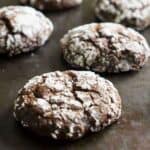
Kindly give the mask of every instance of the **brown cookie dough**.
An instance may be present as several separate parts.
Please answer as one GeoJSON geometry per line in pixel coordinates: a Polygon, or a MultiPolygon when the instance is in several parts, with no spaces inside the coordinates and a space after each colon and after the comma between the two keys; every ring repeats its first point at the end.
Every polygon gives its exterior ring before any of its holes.
{"type": "Polygon", "coordinates": [[[121,114],[121,99],[117,90],[110,81],[106,80],[98,75],[92,72],[86,71],[63,71],[65,72],[56,71],[32,78],[20,91],[14,106],[14,118],[21,123],[23,127],[28,128],[38,134],[44,136],[50,137],[56,139],[66,140],[70,140],[77,139],[82,137],[86,134],[92,132],[97,132],[101,130],[107,126],[118,120],[121,114]]]}
{"type": "Polygon", "coordinates": [[[97,2],[95,8],[96,16],[102,21],[110,22],[114,22],[121,23],[128,26],[133,27],[139,30],[141,30],[149,26],[150,24],[150,0],[97,0],[97,2]]]}
{"type": "Polygon", "coordinates": [[[82,2],[82,0],[20,0],[21,3],[25,5],[30,5],[38,9],[45,11],[60,10],[69,8],[77,6],[81,4],[82,2]]]}
{"type": "Polygon", "coordinates": [[[53,30],[53,26],[52,22],[41,13],[32,8],[28,7],[18,6],[7,6],[9,7],[4,7],[0,9],[0,54],[2,53],[6,54],[10,56],[17,55],[21,53],[23,53],[34,50],[34,49],[43,45],[47,41],[51,34],[53,30]]]}
{"type": "Polygon", "coordinates": [[[127,28],[119,24],[111,23],[102,23],[100,24],[96,23],[92,23],[75,28],[69,31],[61,40],[61,44],[63,55],[66,61],[72,66],[76,68],[82,68],[99,72],[112,72],[114,73],[130,71],[136,71],[143,67],[147,61],[150,54],[150,49],[147,42],[144,37],[137,32],[130,28],[127,28]]]}

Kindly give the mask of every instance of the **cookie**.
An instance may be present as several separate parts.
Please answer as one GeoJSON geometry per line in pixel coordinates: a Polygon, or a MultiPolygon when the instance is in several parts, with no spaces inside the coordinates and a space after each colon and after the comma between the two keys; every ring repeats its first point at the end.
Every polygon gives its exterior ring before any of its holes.
{"type": "Polygon", "coordinates": [[[102,21],[108,22],[112,22],[121,23],[127,26],[133,27],[139,30],[142,30],[150,25],[150,0],[97,0],[97,2],[95,8],[96,16],[102,21]]]}
{"type": "Polygon", "coordinates": [[[117,90],[110,81],[106,80],[98,75],[92,72],[86,71],[70,71],[72,70],[62,72],[58,71],[45,74],[33,78],[21,89],[15,102],[14,109],[14,116],[22,125],[24,127],[33,131],[37,134],[58,140],[73,140],[78,139],[82,137],[88,133],[97,132],[103,129],[114,122],[118,120],[121,115],[121,99],[117,90]]]}
{"type": "Polygon", "coordinates": [[[43,11],[47,11],[60,10],[69,8],[77,6],[81,4],[82,2],[82,0],[33,0],[35,1],[31,0],[20,0],[21,4],[28,5],[30,5],[34,7],[43,11]]]}
{"type": "Polygon", "coordinates": [[[18,6],[7,6],[9,7],[4,7],[0,9],[0,54],[2,53],[6,54],[10,56],[16,55],[34,50],[34,49],[39,47],[43,45],[47,41],[51,34],[53,30],[53,27],[52,22],[41,13],[32,8],[28,7],[18,6]]]}
{"type": "Polygon", "coordinates": [[[150,49],[147,42],[144,37],[137,32],[130,28],[127,28],[119,24],[111,23],[102,23],[100,24],[96,23],[92,23],[75,28],[69,31],[61,40],[61,46],[63,55],[65,60],[73,67],[77,68],[81,68],[91,70],[102,73],[103,72],[115,73],[131,71],[136,71],[143,67],[147,61],[150,55],[150,49]]]}

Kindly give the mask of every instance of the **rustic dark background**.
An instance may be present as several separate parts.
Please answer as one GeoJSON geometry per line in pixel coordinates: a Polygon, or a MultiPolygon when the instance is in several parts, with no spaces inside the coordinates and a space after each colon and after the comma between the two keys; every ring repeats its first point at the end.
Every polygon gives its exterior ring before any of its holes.
{"type": "MultiPolygon", "coordinates": [[[[43,138],[39,138],[28,132],[19,127],[14,120],[12,114],[13,103],[15,99],[18,89],[22,87],[25,82],[32,77],[36,75],[51,71],[68,69],[67,65],[62,60],[60,51],[59,42],[60,38],[65,34],[67,30],[79,25],[96,21],[93,11],[93,0],[85,0],[82,6],[77,8],[62,12],[54,13],[47,13],[46,15],[51,18],[55,26],[55,30],[51,38],[46,45],[34,53],[30,53],[13,58],[9,58],[0,56],[0,150],[53,150],[57,149],[64,150],[92,150],[90,149],[99,150],[150,150],[150,84],[149,80],[150,76],[150,61],[140,72],[132,73],[124,73],[116,75],[102,75],[111,80],[119,90],[121,96],[123,101],[123,112],[122,117],[117,124],[115,124],[101,132],[95,134],[89,135],[80,140],[68,143],[60,143],[50,140],[43,138]]],[[[0,6],[13,5],[17,4],[17,0],[0,0],[0,6]]],[[[143,32],[142,32],[149,42],[150,44],[150,29],[147,29],[143,32]]]]}

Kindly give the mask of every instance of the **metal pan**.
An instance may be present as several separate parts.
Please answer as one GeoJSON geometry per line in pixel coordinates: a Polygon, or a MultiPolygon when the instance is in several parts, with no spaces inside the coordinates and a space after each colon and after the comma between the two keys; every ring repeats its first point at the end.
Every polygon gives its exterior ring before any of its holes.
{"type": "MultiPolygon", "coordinates": [[[[80,140],[68,143],[60,143],[43,138],[37,137],[31,133],[24,130],[17,125],[13,118],[12,113],[12,108],[18,89],[21,88],[26,81],[35,75],[57,70],[64,70],[68,69],[67,65],[62,61],[61,57],[61,53],[59,45],[59,41],[62,36],[70,29],[76,26],[96,21],[95,19],[92,7],[94,1],[86,0],[81,7],[76,8],[66,11],[54,13],[47,13],[46,15],[51,18],[55,26],[55,30],[51,38],[46,45],[33,53],[18,56],[14,58],[9,58],[0,56],[0,150],[53,150],[58,149],[63,150],[92,150],[90,149],[99,150],[150,150],[150,80],[149,82],[150,74],[150,61],[141,71],[134,73],[124,73],[116,75],[103,75],[112,81],[119,90],[121,96],[123,100],[123,112],[122,117],[117,124],[112,125],[103,131],[95,134],[89,135],[80,140]]],[[[17,4],[17,0],[0,0],[0,6],[13,5],[17,4]]],[[[150,29],[146,29],[142,34],[146,37],[150,44],[150,29]]]]}

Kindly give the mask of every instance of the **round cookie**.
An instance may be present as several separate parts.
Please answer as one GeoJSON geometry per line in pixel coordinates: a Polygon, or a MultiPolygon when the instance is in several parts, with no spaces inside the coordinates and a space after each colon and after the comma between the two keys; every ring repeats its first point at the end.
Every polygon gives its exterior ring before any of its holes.
{"type": "Polygon", "coordinates": [[[127,28],[121,25],[113,23],[102,23],[100,24],[96,23],[92,23],[75,28],[69,31],[61,40],[61,45],[64,58],[72,67],[86,69],[101,73],[104,72],[114,73],[130,71],[136,71],[140,69],[147,61],[150,55],[150,49],[144,37],[137,32],[130,28],[127,28]]]}
{"type": "Polygon", "coordinates": [[[103,129],[107,126],[118,120],[121,115],[121,99],[117,90],[110,81],[104,79],[92,72],[86,71],[70,71],[72,70],[62,72],[58,71],[45,74],[32,78],[20,91],[14,105],[14,116],[22,125],[22,126],[31,130],[40,135],[60,140],[73,140],[78,139],[84,136],[85,134],[93,132],[97,132],[103,129]]]}
{"type": "Polygon", "coordinates": [[[77,6],[81,4],[82,2],[82,0],[33,0],[35,1],[31,0],[20,0],[21,4],[28,5],[30,5],[34,7],[43,11],[47,11],[60,10],[69,8],[77,6]]]}
{"type": "Polygon", "coordinates": [[[133,27],[139,30],[141,30],[149,26],[150,24],[150,0],[97,0],[96,7],[95,9],[96,15],[101,21],[112,22],[121,23],[128,26],[133,27]]]}
{"type": "Polygon", "coordinates": [[[32,8],[28,7],[18,6],[7,6],[9,7],[4,7],[0,9],[0,54],[3,53],[8,55],[11,56],[26,52],[31,51],[43,45],[47,41],[51,34],[53,30],[53,26],[52,22],[41,13],[32,8]]]}

